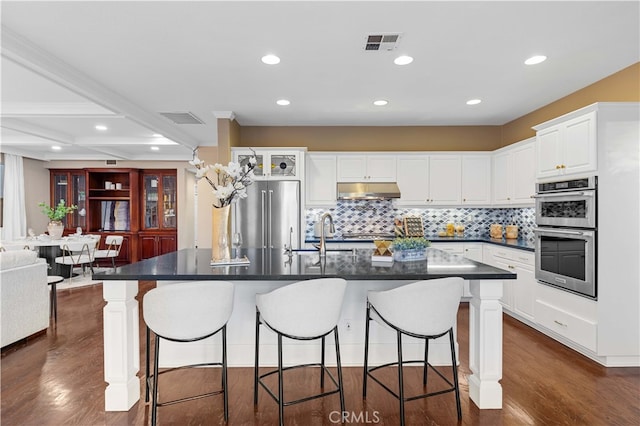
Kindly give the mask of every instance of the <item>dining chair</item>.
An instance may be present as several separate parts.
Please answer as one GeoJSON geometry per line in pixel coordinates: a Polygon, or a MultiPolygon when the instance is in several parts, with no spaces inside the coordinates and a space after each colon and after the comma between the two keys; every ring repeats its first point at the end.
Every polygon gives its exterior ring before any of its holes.
{"type": "Polygon", "coordinates": [[[101,259],[111,259],[112,265],[115,271],[116,265],[115,260],[119,255],[122,245],[124,238],[123,236],[110,235],[105,238],[106,249],[102,249],[96,250],[94,257],[96,260],[101,259]]]}
{"type": "Polygon", "coordinates": [[[98,241],[94,239],[90,239],[86,241],[66,241],[61,243],[59,247],[62,251],[62,256],[56,257],[54,261],[58,264],[69,266],[69,279],[71,280],[73,273],[73,267],[77,265],[81,265],[83,276],[84,276],[87,264],[93,274],[93,269],[94,255],[98,241]]]}

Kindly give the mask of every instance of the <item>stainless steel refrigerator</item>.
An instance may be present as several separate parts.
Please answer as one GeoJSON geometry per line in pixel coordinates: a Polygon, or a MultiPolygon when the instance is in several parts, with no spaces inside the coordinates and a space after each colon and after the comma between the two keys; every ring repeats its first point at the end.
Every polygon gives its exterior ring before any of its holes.
{"type": "Polygon", "coordinates": [[[300,220],[301,214],[300,181],[254,181],[247,189],[247,198],[240,200],[234,205],[233,214],[233,224],[234,232],[241,232],[243,241],[241,247],[246,248],[283,248],[291,243],[294,249],[299,248],[300,240],[300,220]]]}

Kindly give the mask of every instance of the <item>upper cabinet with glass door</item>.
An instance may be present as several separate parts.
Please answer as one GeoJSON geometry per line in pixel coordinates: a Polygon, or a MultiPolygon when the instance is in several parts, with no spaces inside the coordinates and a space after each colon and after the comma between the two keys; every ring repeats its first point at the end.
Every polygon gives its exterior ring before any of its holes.
{"type": "Polygon", "coordinates": [[[175,230],[177,226],[177,189],[176,172],[172,170],[165,170],[147,171],[145,170],[142,175],[143,187],[142,224],[142,228],[146,230],[175,230]]]}
{"type": "MultiPolygon", "coordinates": [[[[256,165],[254,172],[256,180],[300,180],[304,175],[304,150],[286,149],[255,149],[256,165]]],[[[246,165],[253,154],[251,150],[247,149],[233,149],[233,160],[242,166],[246,165]]]]}
{"type": "Polygon", "coordinates": [[[65,201],[66,205],[76,205],[77,209],[67,215],[64,221],[66,230],[75,230],[79,227],[85,231],[87,230],[86,217],[87,208],[86,189],[86,174],[84,170],[51,170],[51,183],[52,205],[57,205],[61,199],[65,201]]]}

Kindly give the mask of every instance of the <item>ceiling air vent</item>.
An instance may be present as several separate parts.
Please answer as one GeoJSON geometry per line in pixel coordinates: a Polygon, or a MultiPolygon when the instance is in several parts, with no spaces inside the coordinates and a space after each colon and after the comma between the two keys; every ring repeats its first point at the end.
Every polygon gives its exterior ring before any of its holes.
{"type": "Polygon", "coordinates": [[[378,34],[374,34],[368,35],[366,41],[365,46],[365,50],[370,51],[390,51],[396,49],[399,43],[402,34],[396,33],[380,33],[378,34]]]}
{"type": "Polygon", "coordinates": [[[190,112],[160,112],[160,114],[170,120],[176,124],[204,124],[204,122],[190,112]]]}
{"type": "Polygon", "coordinates": [[[117,160],[112,159],[108,160],[110,159],[106,160],[106,165],[115,165],[117,164],[117,160]]]}

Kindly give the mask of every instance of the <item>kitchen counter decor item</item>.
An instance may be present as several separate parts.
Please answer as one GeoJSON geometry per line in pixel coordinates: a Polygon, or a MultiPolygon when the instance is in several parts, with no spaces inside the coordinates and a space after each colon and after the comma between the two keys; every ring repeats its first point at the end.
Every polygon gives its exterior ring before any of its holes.
{"type": "Polygon", "coordinates": [[[503,235],[503,229],[502,225],[498,224],[491,224],[490,227],[490,237],[494,239],[501,239],[503,235]]]}
{"type": "Polygon", "coordinates": [[[256,164],[255,153],[244,166],[230,161],[226,167],[217,163],[212,166],[205,165],[204,161],[199,159],[194,151],[194,158],[188,163],[196,168],[196,180],[198,181],[203,178],[207,181],[213,190],[214,198],[212,214],[212,261],[230,260],[229,212],[231,203],[247,197],[247,186],[251,185],[255,179],[253,172],[256,164]],[[208,171],[212,171],[212,177],[208,176],[208,171]]]}
{"type": "Polygon", "coordinates": [[[506,239],[517,239],[518,237],[518,226],[514,225],[507,225],[505,235],[506,239]]]}
{"type": "Polygon", "coordinates": [[[393,262],[393,254],[391,250],[392,241],[384,240],[374,240],[375,247],[376,247],[372,254],[372,261],[393,262]]]}
{"type": "Polygon", "coordinates": [[[425,260],[427,256],[427,249],[430,245],[430,241],[429,241],[423,237],[408,237],[406,238],[396,238],[393,242],[392,248],[394,261],[402,262],[425,260]]]}
{"type": "Polygon", "coordinates": [[[404,237],[420,237],[424,236],[424,231],[422,219],[420,216],[407,216],[403,218],[404,226],[404,237]]]}
{"type": "Polygon", "coordinates": [[[454,223],[450,223],[452,222],[446,224],[446,236],[448,236],[453,237],[455,234],[455,228],[454,223]]]}

